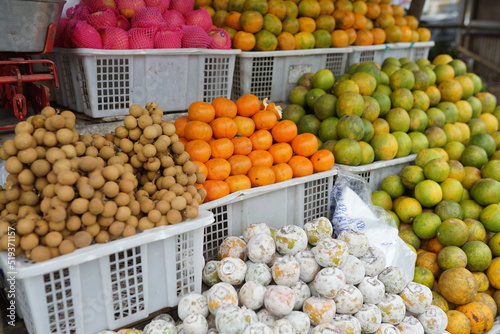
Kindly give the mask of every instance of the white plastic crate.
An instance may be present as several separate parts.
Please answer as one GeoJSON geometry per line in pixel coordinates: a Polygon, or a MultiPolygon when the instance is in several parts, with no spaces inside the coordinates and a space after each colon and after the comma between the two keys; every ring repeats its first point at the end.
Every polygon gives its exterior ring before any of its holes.
{"type": "Polygon", "coordinates": [[[284,102],[288,101],[290,92],[297,84],[300,78],[304,73],[311,72],[315,72],[321,69],[330,69],[336,78],[344,73],[347,62],[348,55],[352,50],[349,48],[330,48],[326,49],[295,50],[287,51],[257,52],[243,52],[236,57],[232,93],[232,99],[235,100],[246,94],[253,94],[262,99],[267,97],[274,102],[284,102]]]}
{"type": "Polygon", "coordinates": [[[383,179],[387,176],[393,174],[397,174],[404,167],[415,163],[416,153],[408,156],[385,161],[379,161],[369,164],[361,166],[350,166],[339,164],[334,165],[341,171],[355,174],[364,178],[372,191],[380,190],[380,186],[383,179]]]}
{"type": "MultiPolygon", "coordinates": [[[[151,313],[166,307],[176,306],[182,296],[195,292],[201,292],[202,282],[201,275],[204,264],[203,253],[203,229],[214,221],[212,212],[200,210],[198,218],[175,225],[158,227],[130,237],[120,239],[104,244],[98,244],[87,247],[66,255],[36,264],[29,260],[16,259],[16,306],[18,314],[23,317],[27,329],[30,334],[69,333],[94,334],[101,330],[122,328],[148,317],[151,313]]],[[[7,252],[0,252],[0,265],[2,276],[8,275],[7,252]]]]}
{"type": "Polygon", "coordinates": [[[355,63],[360,63],[368,61],[373,61],[381,65],[386,58],[393,57],[398,59],[403,57],[411,59],[413,61],[423,58],[427,58],[429,53],[430,48],[434,46],[434,41],[428,42],[404,43],[391,43],[378,45],[364,46],[352,46],[352,52],[349,54],[348,65],[349,66],[355,63]]]}
{"type": "Polygon", "coordinates": [[[95,118],[124,115],[128,115],[128,109],[131,104],[145,105],[148,101],[154,101],[165,111],[186,111],[190,104],[196,101],[210,102],[221,95],[230,99],[235,59],[240,50],[175,49],[131,50],[61,49],[57,48],[53,52],[57,66],[62,67],[64,83],[60,90],[64,90],[73,85],[75,96],[74,102],[69,96],[64,97],[64,91],[57,94],[61,99],[58,103],[95,118]]]}
{"type": "Polygon", "coordinates": [[[330,217],[331,213],[331,204],[330,195],[333,188],[334,175],[338,172],[333,168],[332,170],[289,180],[279,183],[245,190],[234,193],[214,201],[202,204],[200,208],[212,211],[215,219],[214,223],[205,227],[204,236],[204,255],[206,260],[217,259],[217,252],[220,245],[226,237],[242,235],[244,229],[251,224],[257,222],[263,222],[275,228],[293,224],[301,227],[312,219],[323,216],[330,217]]]}
{"type": "Polygon", "coordinates": [[[351,47],[352,51],[348,57],[348,62],[344,74],[350,65],[357,63],[370,62],[375,62],[381,64],[384,58],[384,51],[386,48],[385,44],[380,45],[360,46],[355,46],[351,47]]]}

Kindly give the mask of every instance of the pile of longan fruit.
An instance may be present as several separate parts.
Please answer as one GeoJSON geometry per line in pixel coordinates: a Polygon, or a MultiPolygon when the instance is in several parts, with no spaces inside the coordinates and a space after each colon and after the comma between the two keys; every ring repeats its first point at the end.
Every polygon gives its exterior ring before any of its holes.
{"type": "Polygon", "coordinates": [[[15,128],[15,137],[4,142],[0,149],[0,159],[5,160],[5,169],[9,173],[4,188],[0,188],[0,251],[7,250],[10,243],[15,245],[16,255],[24,254],[36,262],[44,261],[96,243],[102,243],[159,226],[176,224],[198,216],[198,207],[207,194],[201,185],[205,180],[205,175],[198,171],[198,165],[193,163],[176,133],[174,123],[162,120],[163,112],[156,104],[151,102],[145,108],[136,104],[131,106],[122,126],[118,126],[112,134],[80,135],[75,129],[75,115],[70,111],[57,112],[53,107],[45,107],[41,113],[18,123],[15,128]],[[15,228],[16,234],[14,239],[8,235],[9,228],[15,228]]]}

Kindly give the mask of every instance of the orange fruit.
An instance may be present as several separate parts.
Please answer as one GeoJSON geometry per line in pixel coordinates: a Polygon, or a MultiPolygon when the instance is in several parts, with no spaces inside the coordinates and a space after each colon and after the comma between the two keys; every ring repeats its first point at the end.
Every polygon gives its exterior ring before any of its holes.
{"type": "Polygon", "coordinates": [[[312,155],[318,151],[318,140],[316,136],[310,133],[303,133],[298,135],[292,140],[291,145],[295,154],[303,156],[308,157],[312,155]]]}
{"type": "Polygon", "coordinates": [[[238,31],[235,35],[232,41],[232,44],[233,48],[237,49],[241,49],[243,51],[248,51],[252,50],[255,46],[256,42],[255,36],[251,33],[244,31],[238,31]]]}
{"type": "Polygon", "coordinates": [[[246,94],[242,96],[236,101],[236,103],[238,111],[238,115],[246,117],[251,117],[260,110],[260,105],[261,107],[260,101],[258,97],[252,94],[246,94]]]}
{"type": "Polygon", "coordinates": [[[201,101],[197,101],[190,104],[188,108],[188,116],[191,121],[199,121],[209,123],[214,119],[215,115],[215,108],[210,104],[206,102],[201,101]]]}
{"type": "Polygon", "coordinates": [[[349,37],[345,31],[343,30],[335,30],[331,32],[332,40],[332,45],[330,46],[337,48],[345,48],[349,43],[349,37]]]}
{"type": "Polygon", "coordinates": [[[211,103],[215,110],[215,116],[216,118],[221,117],[226,117],[233,118],[236,116],[237,112],[237,107],[235,103],[231,100],[227,98],[223,97],[216,97],[211,103]]]}
{"type": "Polygon", "coordinates": [[[299,31],[303,31],[313,33],[316,29],[316,21],[313,19],[309,17],[302,17],[298,18],[299,27],[299,31]]]}
{"type": "Polygon", "coordinates": [[[313,162],[312,164],[311,160],[306,157],[298,155],[294,155],[288,162],[288,164],[292,169],[293,173],[293,177],[300,177],[310,175],[313,173],[314,169],[313,162]]]}
{"type": "Polygon", "coordinates": [[[333,167],[335,160],[333,153],[330,151],[325,149],[321,149],[312,155],[310,159],[313,164],[314,171],[319,172],[321,172],[329,170],[333,167]]]}
{"type": "Polygon", "coordinates": [[[295,38],[294,37],[291,33],[287,32],[281,32],[277,37],[278,43],[277,50],[295,50],[296,46],[295,38]]]}
{"type": "Polygon", "coordinates": [[[260,31],[263,27],[264,23],[264,19],[262,14],[260,12],[249,10],[251,11],[245,11],[241,14],[240,21],[240,25],[243,30],[250,33],[256,33],[260,31]]]}

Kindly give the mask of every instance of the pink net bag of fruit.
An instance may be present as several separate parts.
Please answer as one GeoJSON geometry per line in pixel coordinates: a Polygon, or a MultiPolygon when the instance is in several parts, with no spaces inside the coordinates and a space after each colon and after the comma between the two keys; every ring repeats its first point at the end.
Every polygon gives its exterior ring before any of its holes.
{"type": "Polygon", "coordinates": [[[117,8],[120,14],[129,19],[130,19],[137,13],[141,10],[146,7],[144,0],[116,0],[116,2],[117,8]]]}
{"type": "Polygon", "coordinates": [[[160,27],[165,25],[165,21],[159,9],[155,7],[146,7],[141,10],[132,17],[131,23],[133,28],[141,28],[160,27]]]}
{"type": "Polygon", "coordinates": [[[128,32],[120,28],[112,27],[103,27],[98,29],[99,33],[100,33],[103,45],[103,49],[107,49],[124,50],[129,49],[129,37],[128,32]]]}
{"type": "Polygon", "coordinates": [[[80,48],[85,48],[102,49],[103,47],[101,37],[98,31],[93,27],[87,23],[83,21],[79,21],[73,30],[72,35],[72,41],[73,47],[80,48]]]}
{"type": "Polygon", "coordinates": [[[86,3],[92,13],[100,11],[104,11],[109,8],[110,9],[116,10],[116,5],[115,1],[111,0],[88,0],[86,3]]]}
{"type": "Polygon", "coordinates": [[[183,35],[182,38],[182,48],[207,48],[209,44],[211,39],[203,28],[196,26],[188,26],[184,25],[182,28],[183,35]]]}
{"type": "Polygon", "coordinates": [[[56,34],[54,42],[54,47],[64,47],[64,39],[65,31],[67,24],[70,20],[67,18],[60,18],[59,22],[57,26],[56,34]]]}
{"type": "Polygon", "coordinates": [[[117,27],[118,25],[118,21],[116,15],[116,11],[113,10],[109,8],[105,9],[107,10],[95,12],[88,16],[87,22],[95,28],[97,29],[101,27],[117,27]]]}
{"type": "Polygon", "coordinates": [[[90,9],[85,3],[81,2],[80,3],[73,7],[68,9],[66,12],[66,16],[70,19],[83,20],[87,20],[87,19],[91,13],[90,9]]]}
{"type": "Polygon", "coordinates": [[[175,10],[179,12],[183,15],[190,11],[192,11],[194,6],[195,0],[171,0],[169,8],[171,10],[175,10]]]}
{"type": "Polygon", "coordinates": [[[170,0],[145,0],[146,7],[155,7],[159,9],[162,14],[167,10],[168,10],[170,4],[170,0]]]}
{"type": "Polygon", "coordinates": [[[184,24],[185,26],[185,20],[183,15],[177,11],[175,10],[168,10],[163,13],[163,17],[165,21],[166,25],[166,28],[173,30],[176,29],[181,29],[184,24]]]}
{"type": "Polygon", "coordinates": [[[185,24],[191,26],[198,26],[202,28],[207,32],[211,31],[212,25],[212,19],[210,15],[207,10],[203,8],[198,8],[200,9],[190,11],[184,15],[185,19],[185,24]]]}
{"type": "Polygon", "coordinates": [[[154,49],[154,38],[157,28],[155,27],[151,27],[149,28],[132,28],[128,31],[129,41],[129,49],[154,49]]]}
{"type": "Polygon", "coordinates": [[[72,48],[73,46],[73,40],[72,42],[73,36],[73,32],[78,22],[86,22],[75,19],[71,19],[67,22],[65,30],[64,28],[63,40],[63,44],[65,48],[72,48]]]}
{"type": "Polygon", "coordinates": [[[231,48],[231,40],[228,32],[225,30],[221,28],[215,28],[211,30],[210,30],[208,34],[210,38],[210,42],[208,48],[211,49],[226,49],[226,50],[231,48]]]}
{"type": "Polygon", "coordinates": [[[158,30],[155,35],[154,42],[154,48],[182,48],[182,36],[183,34],[181,29],[176,30],[158,30]]]}
{"type": "Polygon", "coordinates": [[[117,27],[122,29],[126,31],[128,31],[131,27],[131,22],[127,18],[122,15],[118,15],[117,17],[117,21],[118,23],[117,27]]]}

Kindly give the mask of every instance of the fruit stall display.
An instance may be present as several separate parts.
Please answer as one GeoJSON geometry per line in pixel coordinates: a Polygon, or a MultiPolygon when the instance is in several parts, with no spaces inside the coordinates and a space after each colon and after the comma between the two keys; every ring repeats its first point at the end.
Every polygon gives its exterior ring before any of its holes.
{"type": "Polygon", "coordinates": [[[425,285],[410,281],[402,269],[386,264],[385,254],[376,246],[370,245],[365,235],[351,230],[343,232],[336,238],[332,238],[332,224],[327,218],[321,217],[305,224],[304,228],[289,225],[276,229],[269,228],[265,223],[255,223],[248,226],[241,237],[228,237],[220,247],[217,260],[207,262],[203,270],[203,281],[208,286],[204,294],[191,294],[182,298],[178,307],[179,322],[177,326],[168,316],[160,315],[146,326],[143,331],[136,330],[132,333],[155,333],[159,331],[166,333],[219,333],[223,334],[248,333],[351,333],[444,333],[448,323],[446,313],[432,303],[432,290],[425,285]]]}
{"type": "Polygon", "coordinates": [[[408,59],[386,58],[380,66],[372,62],[351,65],[347,73],[335,79],[330,70],[321,70],[315,73],[305,73],[290,94],[290,104],[283,110],[283,118],[296,122],[299,133],[311,133],[317,136],[322,143],[322,148],[331,150],[335,155],[336,163],[352,166],[370,164],[375,161],[383,161],[415,154],[426,148],[446,148],[457,153],[462,151],[471,138],[480,132],[492,133],[498,131],[498,120],[494,114],[497,101],[494,95],[482,90],[481,78],[472,73],[466,73],[466,64],[458,59],[453,59],[448,55],[439,55],[431,64],[429,60],[420,59],[413,62],[408,59]]]}

